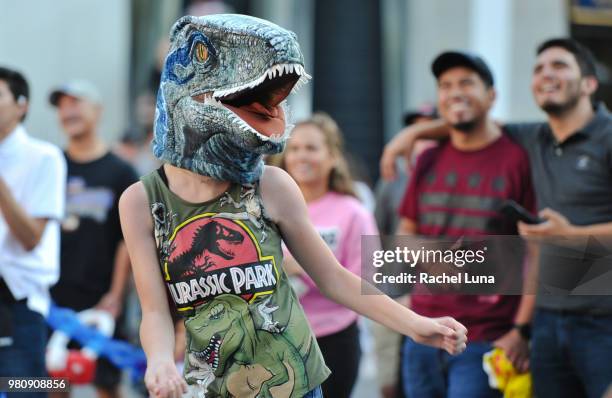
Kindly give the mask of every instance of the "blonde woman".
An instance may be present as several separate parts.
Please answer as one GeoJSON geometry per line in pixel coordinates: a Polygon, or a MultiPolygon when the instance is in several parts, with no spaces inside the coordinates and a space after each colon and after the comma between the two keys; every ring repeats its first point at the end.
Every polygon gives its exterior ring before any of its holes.
{"type": "MultiPolygon", "coordinates": [[[[297,183],[306,201],[310,219],[341,265],[354,274],[359,274],[361,262],[361,235],[377,235],[377,230],[373,216],[358,200],[342,149],[343,144],[340,129],[334,120],[326,113],[315,113],[311,118],[297,124],[294,130],[281,159],[281,165],[297,183]]],[[[358,375],[360,354],[359,335],[357,324],[357,314],[351,310],[330,300],[321,293],[314,282],[288,253],[285,258],[285,268],[290,274],[299,276],[298,284],[302,287],[301,303],[314,332],[326,363],[332,373],[322,386],[325,396],[338,398],[349,397],[358,375]]]]}

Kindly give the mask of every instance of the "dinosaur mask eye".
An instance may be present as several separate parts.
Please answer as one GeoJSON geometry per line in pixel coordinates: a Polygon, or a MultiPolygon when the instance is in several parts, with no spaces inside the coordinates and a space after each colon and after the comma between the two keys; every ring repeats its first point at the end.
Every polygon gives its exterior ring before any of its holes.
{"type": "Polygon", "coordinates": [[[196,45],[195,50],[195,56],[197,61],[200,62],[205,62],[208,58],[209,54],[207,46],[203,43],[199,41],[196,45]]]}

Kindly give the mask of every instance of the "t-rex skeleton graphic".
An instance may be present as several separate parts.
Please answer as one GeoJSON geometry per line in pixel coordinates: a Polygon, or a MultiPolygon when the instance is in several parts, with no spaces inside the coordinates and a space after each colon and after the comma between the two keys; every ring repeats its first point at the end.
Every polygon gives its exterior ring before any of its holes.
{"type": "Polygon", "coordinates": [[[228,204],[231,205],[236,209],[244,208],[245,212],[236,213],[224,212],[216,214],[213,218],[219,217],[228,219],[250,221],[261,233],[260,243],[266,242],[267,234],[264,227],[263,229],[264,223],[268,220],[260,198],[256,192],[256,186],[252,184],[245,184],[242,188],[240,196],[240,201],[237,203],[227,191],[220,200],[221,207],[228,204]]]}
{"type": "Polygon", "coordinates": [[[174,216],[171,211],[166,211],[166,208],[164,204],[160,202],[156,202],[151,205],[151,212],[154,223],[154,234],[155,240],[160,256],[162,262],[166,261],[172,250],[171,243],[168,239],[172,222],[171,221],[174,216]]]}

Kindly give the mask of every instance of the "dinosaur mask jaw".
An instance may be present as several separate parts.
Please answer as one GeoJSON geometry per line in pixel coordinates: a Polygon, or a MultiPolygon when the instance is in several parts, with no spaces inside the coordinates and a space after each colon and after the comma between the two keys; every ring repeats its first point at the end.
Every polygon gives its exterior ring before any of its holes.
{"type": "Polygon", "coordinates": [[[223,107],[230,111],[235,120],[242,129],[256,135],[264,140],[281,138],[285,134],[286,128],[286,117],[284,109],[284,102],[288,95],[295,91],[311,77],[305,73],[303,66],[299,64],[286,63],[275,65],[267,69],[263,75],[253,81],[232,89],[220,90],[202,95],[192,96],[194,100],[223,107]]]}

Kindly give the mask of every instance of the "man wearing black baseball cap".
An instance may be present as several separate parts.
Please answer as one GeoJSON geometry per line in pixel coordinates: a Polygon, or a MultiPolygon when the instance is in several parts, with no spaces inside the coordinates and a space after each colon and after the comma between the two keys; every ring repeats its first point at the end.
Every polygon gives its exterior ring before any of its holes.
{"type": "Polygon", "coordinates": [[[490,87],[494,87],[494,79],[491,71],[483,59],[476,55],[466,52],[449,51],[441,54],[434,60],[431,66],[432,72],[436,78],[439,78],[442,73],[453,67],[465,67],[473,70],[480,76],[484,83],[490,87]]]}
{"type": "MultiPolygon", "coordinates": [[[[500,131],[488,118],[488,111],[493,104],[495,98],[494,81],[492,73],[486,63],[478,56],[465,52],[452,51],[443,53],[436,57],[431,66],[432,73],[438,81],[438,106],[446,109],[439,109],[440,115],[458,130],[464,133],[472,132],[478,124],[487,128],[481,130],[483,138],[487,142],[487,135],[491,140],[499,136],[500,131]],[[481,109],[470,106],[471,110],[476,113],[470,116],[464,112],[459,115],[455,115],[457,106],[453,106],[461,103],[475,105],[481,109]],[[458,99],[475,94],[474,88],[479,93],[480,101],[456,101],[458,99]],[[456,83],[463,93],[456,91],[454,95],[450,90],[452,83],[456,83]],[[457,81],[458,76],[461,81],[457,81]],[[478,90],[480,88],[485,90],[478,90]]],[[[477,141],[481,140],[472,137],[477,141]]]]}
{"type": "MultiPolygon", "coordinates": [[[[480,57],[463,52],[444,52],[432,62],[432,71],[437,80],[437,105],[439,114],[450,128],[450,140],[424,152],[417,162],[400,210],[399,234],[452,238],[487,235],[517,235],[516,225],[501,222],[496,214],[500,201],[511,199],[532,210],[535,206],[527,155],[523,149],[505,136],[488,115],[495,99],[494,80],[490,69],[480,57]]],[[[520,370],[527,368],[528,349],[526,340],[513,325],[529,323],[534,301],[526,296],[426,295],[412,294],[411,308],[419,314],[435,317],[450,314],[465,324],[469,331],[470,340],[464,353],[452,359],[439,350],[420,346],[407,338],[404,347],[402,368],[405,394],[410,397],[500,397],[500,392],[489,388],[488,378],[483,369],[483,355],[495,346],[503,348],[520,370]]],[[[520,273],[522,260],[512,265],[520,273]]],[[[417,285],[412,293],[422,291],[422,286],[417,285]]]]}

